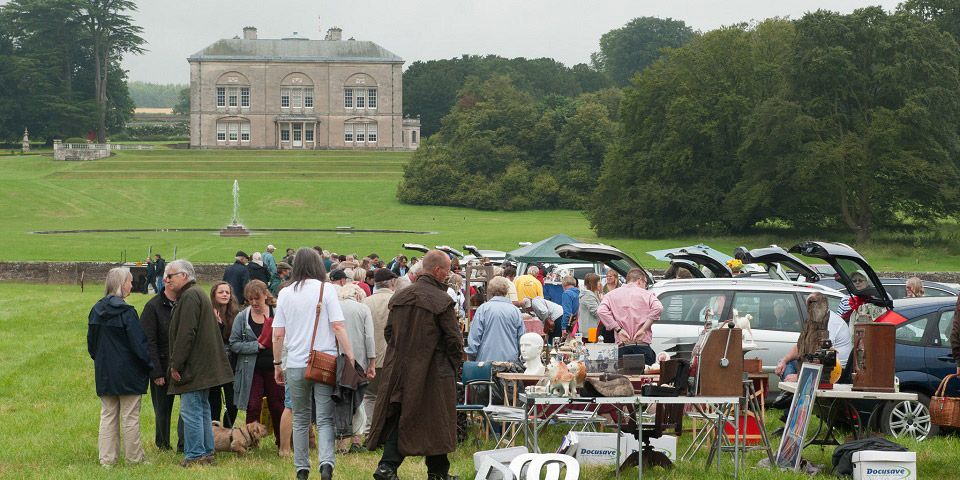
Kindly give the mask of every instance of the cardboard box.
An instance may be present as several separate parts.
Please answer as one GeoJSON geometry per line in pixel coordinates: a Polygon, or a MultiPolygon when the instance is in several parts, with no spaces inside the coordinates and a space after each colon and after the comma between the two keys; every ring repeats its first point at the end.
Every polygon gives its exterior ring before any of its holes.
{"type": "MultiPolygon", "coordinates": [[[[570,432],[564,440],[570,445],[558,453],[565,453],[574,457],[583,465],[615,465],[617,452],[617,433],[581,432],[570,432]]],[[[675,463],[677,459],[677,436],[664,435],[658,438],[651,439],[650,443],[656,451],[660,451],[675,463]]],[[[639,451],[639,444],[636,438],[631,435],[621,434],[620,447],[620,463],[622,464],[631,453],[639,451]]]]}
{"type": "Polygon", "coordinates": [[[865,450],[852,453],[852,461],[854,466],[853,475],[853,480],[916,480],[916,452],[898,452],[865,450]]]}

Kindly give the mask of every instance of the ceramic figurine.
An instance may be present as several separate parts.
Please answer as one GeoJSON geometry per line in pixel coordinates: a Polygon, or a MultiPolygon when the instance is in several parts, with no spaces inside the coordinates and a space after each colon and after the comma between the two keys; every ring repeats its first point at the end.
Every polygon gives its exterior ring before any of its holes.
{"type": "Polygon", "coordinates": [[[737,309],[732,309],[733,317],[732,322],[734,323],[734,327],[742,330],[742,343],[743,347],[757,347],[752,334],[751,323],[753,318],[751,313],[741,317],[737,309]]]}
{"type": "Polygon", "coordinates": [[[547,368],[547,374],[550,384],[550,391],[553,395],[558,393],[562,396],[570,397],[576,394],[576,380],[574,374],[570,372],[566,364],[555,357],[547,368]]]}

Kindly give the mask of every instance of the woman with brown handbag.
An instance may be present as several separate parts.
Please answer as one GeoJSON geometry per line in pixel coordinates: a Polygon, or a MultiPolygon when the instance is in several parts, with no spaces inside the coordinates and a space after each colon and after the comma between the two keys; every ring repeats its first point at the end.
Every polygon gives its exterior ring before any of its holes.
{"type": "Polygon", "coordinates": [[[344,318],[335,288],[326,284],[326,273],[320,256],[314,249],[302,248],[296,253],[290,287],[280,290],[273,325],[274,376],[278,385],[288,382],[293,403],[294,464],[298,479],[308,478],[310,469],[308,442],[311,403],[315,406],[318,432],[318,461],[321,480],[331,480],[335,461],[333,403],[331,396],[334,386],[305,379],[309,359],[318,355],[336,356],[338,343],[351,366],[355,362],[346,329],[343,324],[344,318]],[[286,371],[281,368],[281,354],[285,346],[287,350],[286,371]]]}

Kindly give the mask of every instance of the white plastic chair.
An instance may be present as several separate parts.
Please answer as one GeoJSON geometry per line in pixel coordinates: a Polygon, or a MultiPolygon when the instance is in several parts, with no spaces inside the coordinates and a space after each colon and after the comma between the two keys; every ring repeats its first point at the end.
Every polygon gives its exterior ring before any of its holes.
{"type": "Polygon", "coordinates": [[[546,471],[545,480],[560,480],[561,467],[566,466],[566,473],[563,480],[579,480],[579,464],[576,459],[570,456],[561,454],[541,454],[531,453],[520,455],[513,460],[510,465],[510,469],[518,480],[539,480],[541,471],[546,467],[546,471]]]}

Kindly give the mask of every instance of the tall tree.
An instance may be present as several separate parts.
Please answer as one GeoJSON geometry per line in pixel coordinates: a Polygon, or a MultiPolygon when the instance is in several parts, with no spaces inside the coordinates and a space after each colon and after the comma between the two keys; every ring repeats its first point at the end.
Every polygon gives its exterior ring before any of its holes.
{"type": "Polygon", "coordinates": [[[77,0],[74,4],[76,16],[84,32],[89,38],[94,67],[94,92],[98,108],[97,135],[98,142],[104,142],[106,138],[109,103],[107,94],[109,77],[114,62],[119,62],[124,53],[143,54],[145,41],[140,35],[142,28],[132,23],[132,18],[123,12],[137,10],[136,4],[130,0],[77,0]]]}
{"type": "Polygon", "coordinates": [[[615,85],[625,86],[635,74],[641,71],[661,56],[664,48],[678,48],[694,38],[694,32],[683,21],[650,17],[640,17],[632,20],[623,27],[608,32],[602,35],[600,41],[600,51],[592,55],[592,62],[595,68],[606,73],[615,85]]]}

